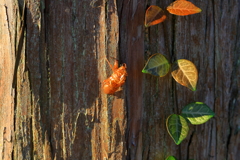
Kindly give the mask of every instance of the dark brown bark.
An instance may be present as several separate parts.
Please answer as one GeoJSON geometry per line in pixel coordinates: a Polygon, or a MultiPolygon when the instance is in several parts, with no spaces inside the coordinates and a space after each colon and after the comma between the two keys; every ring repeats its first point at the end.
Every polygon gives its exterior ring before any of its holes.
{"type": "Polygon", "coordinates": [[[240,101],[239,91],[240,85],[240,62],[240,3],[236,0],[190,1],[202,9],[201,13],[184,17],[172,15],[166,11],[167,20],[160,24],[144,29],[144,15],[148,5],[157,5],[164,9],[173,1],[117,0],[71,0],[67,1],[51,0],[32,0],[6,1],[0,0],[0,36],[1,59],[0,68],[0,130],[0,158],[5,159],[99,159],[160,159],[164,159],[171,154],[181,160],[191,159],[200,160],[219,160],[224,159],[233,160],[240,157],[239,107],[240,101]],[[187,59],[191,61],[197,66],[199,73],[197,91],[193,92],[175,82],[169,74],[162,78],[144,74],[141,71],[147,59],[154,53],[163,53],[171,63],[178,59],[187,59]],[[168,134],[165,125],[166,118],[173,113],[179,114],[182,108],[189,103],[198,101],[205,102],[217,115],[205,124],[190,127],[190,134],[178,147],[168,134]],[[127,65],[128,77],[125,85],[113,95],[106,95],[101,90],[101,82],[111,75],[112,71],[106,62],[106,58],[113,64],[115,57],[127,65]]]}

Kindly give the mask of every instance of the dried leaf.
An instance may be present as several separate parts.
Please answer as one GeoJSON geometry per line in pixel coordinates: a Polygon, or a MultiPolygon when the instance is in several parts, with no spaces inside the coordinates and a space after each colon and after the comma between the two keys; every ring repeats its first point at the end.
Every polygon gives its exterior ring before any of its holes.
{"type": "Polygon", "coordinates": [[[187,87],[193,91],[195,92],[198,79],[198,72],[195,65],[190,61],[185,59],[179,59],[174,65],[173,67],[174,69],[171,74],[176,81],[182,85],[187,87]]]}
{"type": "Polygon", "coordinates": [[[166,15],[165,15],[163,10],[159,7],[154,5],[151,5],[147,10],[145,16],[145,27],[149,27],[150,26],[155,25],[162,22],[166,19],[166,15]]]}
{"type": "Polygon", "coordinates": [[[190,2],[186,0],[176,0],[176,1],[170,4],[167,8],[168,11],[172,14],[178,15],[182,16],[189,15],[201,12],[202,10],[190,2]]]}

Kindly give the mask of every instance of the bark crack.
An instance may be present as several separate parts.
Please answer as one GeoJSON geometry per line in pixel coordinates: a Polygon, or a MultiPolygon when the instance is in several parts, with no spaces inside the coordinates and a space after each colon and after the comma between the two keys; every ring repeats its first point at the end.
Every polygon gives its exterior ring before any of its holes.
{"type": "Polygon", "coordinates": [[[7,25],[8,33],[9,31],[10,44],[12,42],[11,37],[12,39],[10,28],[10,23],[9,25],[10,22],[9,21],[8,10],[6,5],[4,5],[6,18],[7,25]]]}
{"type": "MultiPolygon", "coordinates": [[[[216,70],[217,70],[216,67],[216,55],[217,51],[216,49],[217,39],[216,34],[217,36],[216,31],[217,33],[216,28],[216,22],[215,17],[216,19],[215,15],[216,9],[214,4],[214,0],[210,1],[212,2],[212,6],[213,6],[212,10],[213,14],[212,17],[213,15],[213,35],[214,39],[213,44],[213,70],[214,68],[213,73],[214,71],[213,76],[214,88],[213,86],[214,100],[213,111],[215,111],[216,105],[216,96],[217,98],[216,93],[217,95],[216,90],[215,88],[217,88],[217,81],[216,77],[217,77],[216,73],[217,75],[216,70]]],[[[216,145],[214,145],[214,154],[215,152],[214,158],[217,154],[217,144],[218,146],[217,136],[213,136],[215,137],[215,140],[212,140],[214,139],[211,140],[216,142],[216,145]]]]}
{"type": "MultiPolygon", "coordinates": [[[[25,30],[25,25],[26,21],[25,23],[26,18],[25,15],[26,17],[25,11],[26,13],[26,7],[25,3],[24,3],[21,19],[21,23],[19,31],[20,35],[18,40],[16,42],[15,47],[15,51],[16,57],[14,69],[13,80],[12,87],[15,88],[16,88],[17,75],[18,67],[20,62],[22,49],[24,44],[25,30]]],[[[10,41],[11,39],[11,34],[10,36],[10,41]]],[[[10,30],[9,29],[9,34],[10,34],[10,30]]],[[[8,30],[9,28],[9,27],[8,25],[8,30]]],[[[7,10],[6,13],[7,15],[7,10]]],[[[9,21],[8,24],[9,25],[9,21]]],[[[6,9],[6,6],[5,7],[6,9]]]]}
{"type": "MultiPolygon", "coordinates": [[[[232,118],[234,117],[235,109],[237,104],[236,103],[236,99],[237,101],[239,91],[237,81],[238,77],[238,74],[235,74],[238,72],[239,66],[238,61],[240,57],[239,54],[234,54],[234,58],[233,67],[231,74],[231,82],[230,86],[231,96],[230,96],[231,98],[229,102],[228,109],[229,107],[228,117],[229,133],[227,138],[227,142],[226,147],[227,145],[227,149],[226,153],[230,153],[229,152],[231,143],[231,138],[233,131],[234,131],[232,118]]],[[[237,39],[236,39],[234,51],[237,53],[238,42],[237,39]]],[[[236,33],[237,37],[239,37],[239,32],[236,33]]],[[[229,159],[228,154],[226,155],[226,159],[229,159]]]]}
{"type": "MultiPolygon", "coordinates": [[[[172,24],[172,28],[174,28],[174,30],[172,38],[172,43],[173,49],[172,47],[171,63],[173,64],[176,60],[176,25],[177,21],[174,15],[173,17],[172,24]]],[[[179,113],[178,102],[177,91],[176,87],[177,89],[176,83],[173,79],[172,77],[172,96],[173,108],[176,108],[173,111],[175,113],[179,113]],[[176,109],[176,112],[175,110],[176,109]]]]}
{"type": "Polygon", "coordinates": [[[190,145],[191,145],[194,134],[195,131],[193,131],[190,136],[187,147],[187,151],[188,155],[187,153],[187,159],[192,158],[190,157],[189,156],[190,151],[189,153],[190,150],[190,145]]]}

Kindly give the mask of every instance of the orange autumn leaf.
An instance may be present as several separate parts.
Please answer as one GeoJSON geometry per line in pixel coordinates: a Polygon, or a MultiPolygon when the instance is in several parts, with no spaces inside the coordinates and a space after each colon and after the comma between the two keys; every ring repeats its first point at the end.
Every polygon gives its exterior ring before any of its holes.
{"type": "Polygon", "coordinates": [[[154,5],[151,5],[147,10],[145,16],[145,27],[149,27],[150,26],[155,25],[162,22],[166,19],[166,15],[165,15],[163,10],[159,7],[154,5]]]}
{"type": "Polygon", "coordinates": [[[186,0],[176,0],[176,1],[170,4],[167,8],[168,11],[172,14],[178,15],[182,16],[189,15],[201,12],[202,10],[194,5],[194,4],[186,0]]]}

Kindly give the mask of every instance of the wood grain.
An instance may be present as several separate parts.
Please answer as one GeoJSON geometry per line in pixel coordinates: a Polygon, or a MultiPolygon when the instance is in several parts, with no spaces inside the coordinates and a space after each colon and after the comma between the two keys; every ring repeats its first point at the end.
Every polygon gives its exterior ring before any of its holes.
{"type": "Polygon", "coordinates": [[[181,160],[189,159],[214,160],[233,160],[239,157],[240,141],[239,123],[240,85],[240,53],[240,9],[238,0],[229,1],[225,0],[199,1],[190,1],[203,10],[201,13],[182,17],[169,14],[166,10],[167,19],[163,23],[146,28],[144,26],[144,15],[148,6],[155,5],[165,8],[173,1],[117,0],[72,0],[68,1],[48,0],[21,0],[17,2],[0,0],[0,46],[1,50],[0,71],[0,158],[5,159],[99,159],[127,159],[131,160],[164,159],[171,154],[181,160]],[[162,78],[149,75],[141,72],[148,58],[155,53],[164,54],[169,61],[173,62],[178,59],[188,59],[196,65],[199,73],[199,79],[195,93],[176,83],[169,73],[162,78]],[[191,125],[188,137],[178,147],[168,134],[165,125],[166,118],[171,114],[180,114],[182,108],[189,103],[198,101],[205,102],[217,115],[205,124],[195,126],[191,125]],[[109,59],[112,65],[116,58],[122,63],[126,63],[128,75],[125,85],[114,95],[107,95],[101,92],[101,82],[111,75],[112,72],[105,59],[109,59]],[[24,2],[27,8],[24,10],[24,2]]]}

